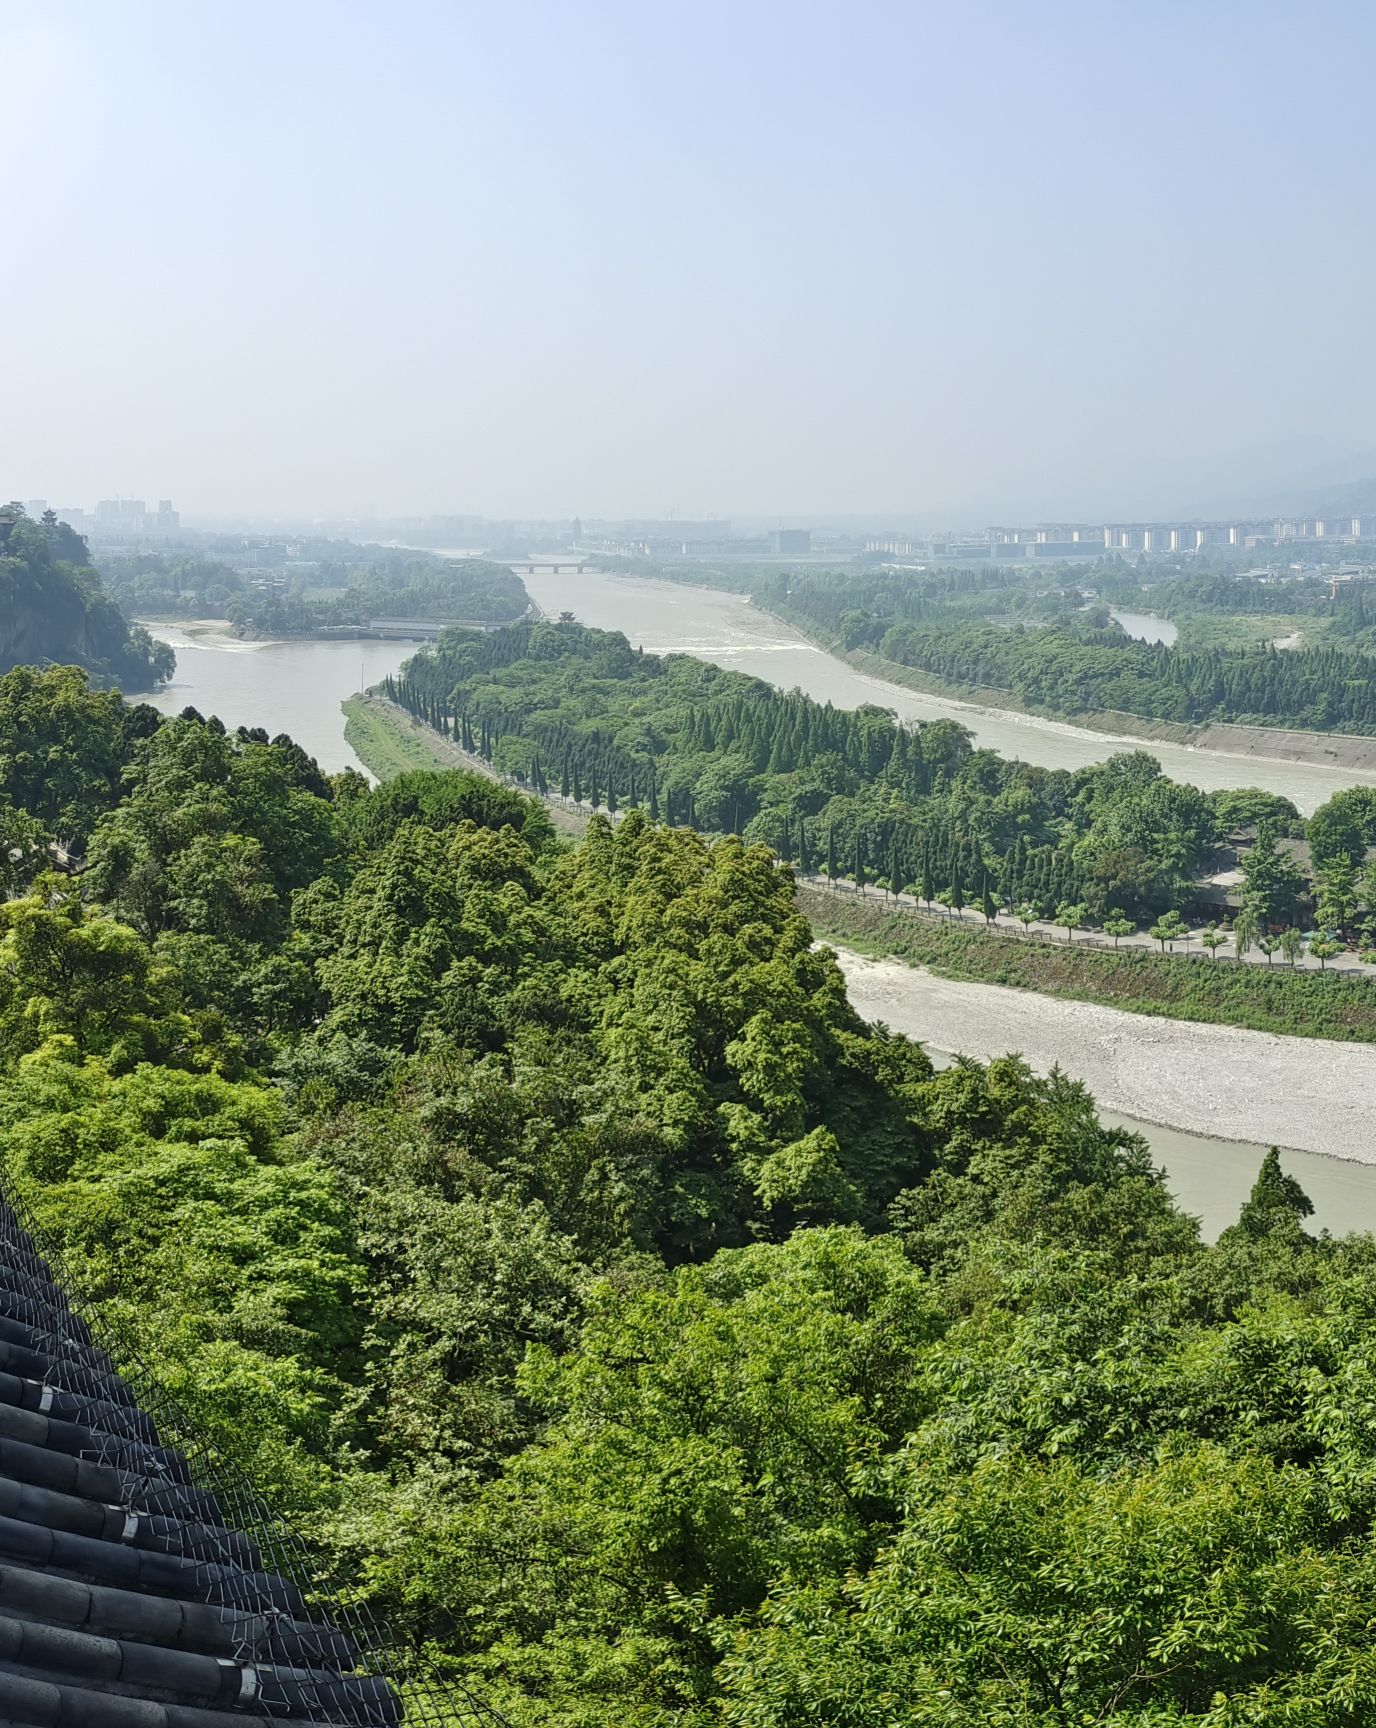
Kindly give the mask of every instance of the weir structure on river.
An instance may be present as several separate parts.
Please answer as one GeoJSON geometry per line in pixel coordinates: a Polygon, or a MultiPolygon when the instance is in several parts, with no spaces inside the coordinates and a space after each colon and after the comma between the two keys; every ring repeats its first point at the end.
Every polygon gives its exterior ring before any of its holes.
{"type": "Polygon", "coordinates": [[[83,1304],[54,1250],[40,1251],[20,1195],[9,1185],[0,1205],[0,1723],[49,1728],[227,1728],[235,1722],[268,1720],[330,1728],[502,1728],[500,1716],[436,1674],[365,1609],[350,1605],[317,1546],[283,1520],[172,1400],[123,1339],[83,1304]]]}

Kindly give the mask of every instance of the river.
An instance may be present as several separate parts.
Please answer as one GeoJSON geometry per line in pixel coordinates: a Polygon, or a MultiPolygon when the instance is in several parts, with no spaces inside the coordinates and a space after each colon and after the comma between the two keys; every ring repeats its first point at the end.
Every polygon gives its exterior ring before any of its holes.
{"type": "Polygon", "coordinates": [[[1376,1054],[1369,1045],[1275,1035],[1222,1025],[1190,1024],[1007,988],[944,978],[898,961],[867,958],[834,943],[838,954],[852,1004],[866,1019],[883,1022],[944,1054],[964,1053],[982,1061],[1017,1050],[1039,1074],[1056,1067],[1088,1087],[1105,1120],[1144,1134],[1179,1203],[1200,1218],[1209,1237],[1234,1220],[1254,1181],[1266,1141],[1285,1147],[1283,1162],[1315,1201],[1314,1228],[1376,1230],[1376,1138],[1376,1054]]]}
{"type": "Polygon", "coordinates": [[[287,732],[329,772],[363,767],[345,740],[340,704],[350,695],[383,679],[416,651],[417,644],[386,641],[289,641],[257,643],[237,641],[223,624],[195,622],[179,625],[149,622],[151,634],[175,648],[178,666],[173,681],[152,696],[140,697],[165,713],[176,714],[189,705],[208,715],[216,715],[228,726],[262,726],[272,734],[287,732]]]}
{"type": "Polygon", "coordinates": [[[1128,635],[1147,643],[1159,643],[1169,646],[1174,645],[1178,637],[1178,627],[1170,620],[1158,615],[1111,608],[1110,615],[1128,635]]]}
{"type": "Polygon", "coordinates": [[[725,667],[747,672],[785,689],[797,687],[819,701],[850,709],[868,703],[892,709],[905,719],[956,718],[969,727],[979,745],[1049,767],[1073,769],[1097,762],[1119,751],[1139,749],[1151,752],[1171,777],[1207,790],[1257,786],[1287,797],[1306,815],[1338,791],[1357,783],[1376,785],[1376,772],[1202,750],[1151,740],[1108,736],[1049,719],[923,694],[861,671],[812,644],[801,633],[739,597],[715,590],[650,579],[584,573],[577,575],[539,574],[523,577],[528,591],[551,617],[566,609],[587,625],[620,631],[647,651],[691,653],[725,667]]]}

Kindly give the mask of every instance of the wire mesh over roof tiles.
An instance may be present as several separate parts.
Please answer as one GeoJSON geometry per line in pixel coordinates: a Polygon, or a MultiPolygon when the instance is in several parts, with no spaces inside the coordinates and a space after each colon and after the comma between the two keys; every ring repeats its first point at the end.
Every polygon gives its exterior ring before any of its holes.
{"type": "Polygon", "coordinates": [[[22,1196],[0,1198],[0,1723],[48,1728],[216,1728],[253,1719],[341,1728],[502,1728],[499,1715],[431,1671],[414,1652],[403,1652],[366,1610],[344,1605],[340,1581],[327,1576],[318,1553],[268,1505],[239,1471],[214,1452],[128,1348],[80,1303],[55,1254],[42,1255],[26,1224],[22,1196]]]}

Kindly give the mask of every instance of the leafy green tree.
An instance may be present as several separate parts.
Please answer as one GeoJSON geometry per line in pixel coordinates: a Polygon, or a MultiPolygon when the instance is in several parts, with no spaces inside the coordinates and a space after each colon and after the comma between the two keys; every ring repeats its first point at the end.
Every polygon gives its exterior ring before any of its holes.
{"type": "Polygon", "coordinates": [[[1335,1619],[1306,1611],[1312,1573],[1331,1582],[1342,1566],[1307,1547],[1305,1500],[1284,1472],[1206,1441],[1181,1445],[1136,1467],[1089,1470],[1074,1459],[995,1453],[967,1475],[920,1463],[915,1448],[895,1469],[909,1496],[901,1532],[887,1541],[875,1565],[839,1580],[792,1579],[769,1599],[757,1623],[726,1640],[722,1679],[729,1720],[772,1728],[807,1719],[874,1728],[892,1723],[989,1722],[1049,1725],[1063,1720],[1180,1723],[1224,1719],[1209,1703],[1262,1720],[1282,1697],[1302,1713],[1316,1693],[1339,1711],[1350,1686],[1365,1691],[1350,1661],[1324,1662],[1335,1619]],[[1256,1634],[1262,1626],[1284,1631],[1285,1658],[1257,1659],[1256,1634]]]}
{"type": "Polygon", "coordinates": [[[528,1687],[548,1717],[590,1708],[606,1720],[614,1713],[693,1712],[713,1693],[710,1626],[748,1623],[776,1579],[820,1577],[864,1554],[895,1513],[878,1467],[919,1415],[911,1366],[943,1328],[926,1280],[893,1243],[841,1230],[809,1230],[784,1243],[728,1253],[625,1302],[600,1291],[576,1356],[565,1360],[537,1350],[522,1373],[523,1392],[547,1414],[545,1438],[475,1505],[452,1504],[445,1519],[397,1547],[394,1568],[420,1586],[416,1598],[444,1597],[495,1647],[519,1638],[528,1687]],[[526,1556],[521,1575],[484,1557],[515,1542],[526,1556]],[[712,1604],[709,1622],[693,1602],[712,1604]]]}
{"type": "Polygon", "coordinates": [[[1249,905],[1244,905],[1234,920],[1233,937],[1236,956],[1240,961],[1257,944],[1264,927],[1259,913],[1249,905]]]}
{"type": "MultiPolygon", "coordinates": [[[[283,1104],[271,1087],[145,1063],[117,1077],[99,1060],[82,1064],[57,1045],[30,1059],[0,1090],[0,1156],[40,1225],[82,1270],[93,1300],[114,1302],[123,1322],[176,1397],[228,1454],[251,1466],[268,1487],[294,1505],[318,1502],[330,1422],[343,1404],[343,1383],[359,1350],[361,1270],[353,1255],[349,1220],[339,1191],[321,1162],[301,1155],[286,1141],[283,1104]]],[[[75,1034],[102,1045],[117,1004],[108,999],[94,1016],[67,1015],[75,1034]]],[[[120,945],[126,955],[137,938],[125,931],[120,945]]]]}
{"type": "Polygon", "coordinates": [[[1122,939],[1133,935],[1137,927],[1132,920],[1118,913],[1111,913],[1105,920],[1103,927],[1106,933],[1112,937],[1116,949],[1122,939]]]}
{"type": "Polygon", "coordinates": [[[1241,861],[1243,881],[1242,893],[1245,907],[1257,920],[1259,926],[1283,925],[1293,920],[1303,885],[1302,873],[1292,859],[1280,850],[1274,830],[1268,825],[1263,825],[1251,850],[1244,854],[1241,861]]]}
{"type": "Polygon", "coordinates": [[[1346,864],[1355,870],[1363,865],[1367,849],[1376,843],[1376,787],[1355,786],[1341,790],[1315,811],[1306,824],[1306,834],[1321,877],[1334,867],[1346,864]]]}
{"type": "Polygon", "coordinates": [[[29,888],[36,875],[48,867],[48,837],[39,823],[25,811],[16,810],[4,799],[0,797],[0,898],[16,898],[29,888]]]}
{"type": "Polygon", "coordinates": [[[0,904],[0,1055],[11,1061],[54,1040],[69,1039],[75,1046],[122,1064],[156,1052],[167,1005],[160,999],[150,955],[135,931],[83,906],[64,878],[40,877],[31,896],[0,904]]]}
{"type": "Polygon", "coordinates": [[[1355,868],[1346,853],[1339,853],[1319,872],[1317,906],[1319,927],[1325,931],[1344,931],[1353,923],[1358,903],[1357,877],[1355,868]]]}
{"type": "Polygon", "coordinates": [[[1083,905],[1071,902],[1062,902],[1057,910],[1056,923],[1067,930],[1067,943],[1072,940],[1074,929],[1081,927],[1085,921],[1086,911],[1083,905]]]}
{"type": "Polygon", "coordinates": [[[1229,941],[1227,933],[1219,930],[1216,924],[1211,923],[1201,935],[1200,939],[1203,946],[1209,950],[1212,959],[1216,962],[1218,949],[1229,941]]]}
{"type": "Polygon", "coordinates": [[[161,719],[150,707],[128,708],[114,692],[92,690],[86,674],[74,666],[45,667],[19,666],[0,677],[0,796],[52,835],[82,852],[98,817],[119,802],[122,776],[138,740],[157,727],[161,719]]]}
{"type": "Polygon", "coordinates": [[[1248,1200],[1243,1207],[1236,1227],[1245,1237],[1260,1238],[1278,1231],[1289,1234],[1297,1231],[1303,1219],[1313,1215],[1313,1204],[1298,1181],[1281,1168],[1279,1148],[1271,1147],[1265,1155],[1248,1200]]]}
{"type": "Polygon", "coordinates": [[[1149,932],[1151,939],[1156,940],[1164,954],[1167,945],[1188,938],[1189,931],[1177,913],[1171,912],[1166,914],[1153,925],[1149,932]]]}

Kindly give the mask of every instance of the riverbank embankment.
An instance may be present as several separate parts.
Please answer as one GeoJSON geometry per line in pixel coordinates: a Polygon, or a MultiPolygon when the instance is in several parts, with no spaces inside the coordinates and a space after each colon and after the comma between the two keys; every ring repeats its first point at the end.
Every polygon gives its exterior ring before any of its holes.
{"type": "Polygon", "coordinates": [[[1100,1105],[1140,1121],[1166,1124],[1198,1135],[1280,1146],[1363,1163],[1376,1163],[1376,1065],[1369,1052],[1354,1045],[1240,1029],[1156,1020],[1093,1003],[1065,1001],[1005,987],[947,979],[897,960],[876,960],[834,943],[857,1012],[943,1051],[986,1060],[1015,1050],[1039,1073],[1055,1067],[1084,1084],[1100,1105]]]}
{"type": "Polygon", "coordinates": [[[1048,928],[1023,936],[1010,925],[986,929],[983,918],[961,920],[897,907],[878,889],[859,894],[850,883],[831,889],[806,880],[798,886],[799,904],[817,931],[865,952],[931,968],[945,976],[1045,993],[1068,1000],[1102,1002],[1129,1013],[1348,1042],[1376,1043],[1376,991],[1365,967],[1325,971],[1313,962],[1302,971],[1287,964],[1243,964],[1206,957],[1203,952],[1165,954],[1140,948],[1111,948],[1054,938],[1048,928]]]}
{"type": "MultiPolygon", "coordinates": [[[[397,705],[371,691],[345,700],[341,705],[345,718],[344,737],[370,773],[382,783],[402,773],[419,769],[458,768],[481,775],[533,797],[539,796],[531,788],[520,786],[483,759],[434,731],[397,705]]],[[[553,795],[543,799],[555,829],[575,838],[582,835],[594,811],[553,795]]]]}
{"type": "MultiPolygon", "coordinates": [[[[1024,717],[1062,722],[1130,749],[1136,742],[1158,742],[1227,756],[1298,763],[1376,773],[1376,737],[1219,722],[1193,725],[1146,717],[1115,709],[1070,713],[1029,707],[1006,687],[953,683],[864,649],[846,649],[804,615],[783,607],[757,610],[798,631],[814,645],[864,673],[928,696],[941,698],[996,717],[1024,717]]],[[[1289,638],[1278,646],[1292,646],[1289,638]]]]}

